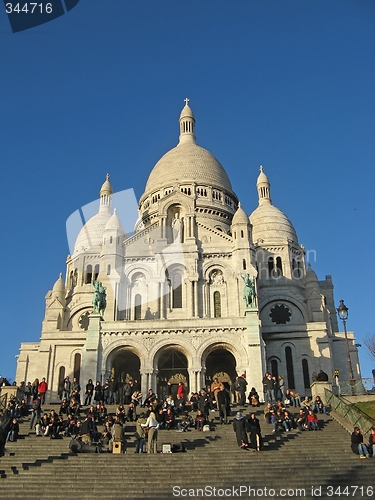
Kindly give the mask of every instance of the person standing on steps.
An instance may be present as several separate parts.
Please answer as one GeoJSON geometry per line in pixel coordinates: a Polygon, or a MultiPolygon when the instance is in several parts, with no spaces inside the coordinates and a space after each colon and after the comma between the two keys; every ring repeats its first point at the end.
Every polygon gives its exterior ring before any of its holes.
{"type": "Polygon", "coordinates": [[[151,411],[145,423],[140,425],[148,430],[148,439],[147,454],[157,454],[157,440],[159,425],[154,412],[151,411]]]}
{"type": "Polygon", "coordinates": [[[218,392],[217,397],[220,420],[221,425],[222,424],[228,424],[228,415],[230,415],[230,397],[229,392],[225,389],[224,384],[221,389],[218,392]]]}
{"type": "Polygon", "coordinates": [[[246,424],[246,429],[249,434],[249,438],[250,446],[254,451],[260,451],[262,447],[262,440],[261,429],[259,420],[256,416],[255,413],[251,413],[249,418],[246,424]]]}
{"type": "Polygon", "coordinates": [[[221,382],[219,382],[218,378],[214,378],[214,380],[211,386],[211,390],[214,396],[216,403],[216,409],[219,409],[218,399],[217,394],[218,396],[219,391],[221,391],[224,386],[221,382]]]}
{"type": "Polygon", "coordinates": [[[237,443],[240,448],[244,449],[248,449],[249,446],[248,441],[246,430],[246,420],[243,416],[241,412],[237,412],[235,419],[233,421],[233,429],[236,435],[237,443]]]}

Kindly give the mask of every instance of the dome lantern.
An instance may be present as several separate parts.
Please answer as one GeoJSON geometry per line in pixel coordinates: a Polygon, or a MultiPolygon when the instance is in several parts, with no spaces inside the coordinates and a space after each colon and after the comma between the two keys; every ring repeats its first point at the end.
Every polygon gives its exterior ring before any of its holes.
{"type": "Polygon", "coordinates": [[[189,143],[195,143],[195,137],[194,132],[195,124],[195,120],[193,112],[188,104],[189,100],[187,97],[185,100],[185,107],[182,109],[179,120],[180,126],[180,135],[179,140],[180,144],[189,143]]]}
{"type": "Polygon", "coordinates": [[[266,203],[271,203],[270,192],[270,183],[267,176],[266,175],[263,170],[263,166],[261,164],[260,169],[260,173],[257,180],[257,186],[259,201],[259,205],[266,203]]]}
{"type": "Polygon", "coordinates": [[[100,208],[104,206],[110,208],[111,204],[111,200],[113,192],[112,187],[109,181],[110,174],[106,174],[106,179],[101,188],[100,193],[100,208]]]}

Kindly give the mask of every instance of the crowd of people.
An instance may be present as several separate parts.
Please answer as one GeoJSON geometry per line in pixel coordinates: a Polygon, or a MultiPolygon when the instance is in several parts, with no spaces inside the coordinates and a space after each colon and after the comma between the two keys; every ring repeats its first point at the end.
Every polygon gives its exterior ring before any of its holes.
{"type": "MultiPolygon", "coordinates": [[[[238,444],[242,449],[260,451],[263,441],[259,419],[253,411],[246,415],[239,410],[230,422],[233,406],[258,408],[261,404],[261,399],[255,387],[247,390],[246,374],[237,377],[231,387],[215,378],[211,384],[197,392],[186,394],[182,381],[175,389],[170,383],[166,384],[163,397],[159,398],[151,388],[144,397],[137,380],[127,382],[120,390],[114,378],[106,379],[104,383],[88,380],[83,392],[77,378],[65,378],[60,392],[61,402],[59,411],[53,409],[48,412],[42,412],[48,385],[45,379],[19,384],[19,399],[11,398],[5,411],[0,416],[0,456],[4,451],[6,441],[17,441],[19,430],[19,419],[30,416],[29,429],[38,436],[53,439],[68,437],[88,445],[101,445],[97,449],[113,450],[113,443],[120,442],[122,451],[126,451],[125,427],[127,422],[132,423],[135,430],[135,453],[157,453],[158,432],[174,430],[181,432],[192,430],[205,431],[211,429],[210,413],[218,411],[220,425],[232,423],[238,444]],[[109,414],[107,405],[116,405],[115,413],[109,414]]],[[[316,431],[320,429],[317,414],[327,414],[328,409],[319,396],[302,399],[298,393],[285,388],[283,376],[276,377],[267,372],[263,379],[264,420],[273,433],[288,432],[294,429],[316,431]]],[[[363,437],[357,427],[352,434],[352,449],[362,457],[375,455],[375,427],[370,435],[368,443],[363,443],[363,437]]],[[[326,374],[322,372],[312,375],[324,381],[326,374]]]]}

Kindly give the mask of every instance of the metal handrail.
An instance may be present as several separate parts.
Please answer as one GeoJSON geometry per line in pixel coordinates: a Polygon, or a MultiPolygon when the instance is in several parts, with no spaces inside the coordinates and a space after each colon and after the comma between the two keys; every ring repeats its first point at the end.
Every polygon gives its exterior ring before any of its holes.
{"type": "Polygon", "coordinates": [[[325,388],[325,395],[327,403],[332,409],[336,411],[351,424],[354,426],[357,426],[361,428],[363,435],[370,432],[371,427],[375,425],[375,419],[374,419],[360,411],[359,409],[355,408],[354,404],[342,396],[338,396],[334,394],[329,389],[325,388]]]}
{"type": "Polygon", "coordinates": [[[5,395],[0,395],[0,410],[5,410],[7,407],[7,394],[3,394],[5,395]]]}

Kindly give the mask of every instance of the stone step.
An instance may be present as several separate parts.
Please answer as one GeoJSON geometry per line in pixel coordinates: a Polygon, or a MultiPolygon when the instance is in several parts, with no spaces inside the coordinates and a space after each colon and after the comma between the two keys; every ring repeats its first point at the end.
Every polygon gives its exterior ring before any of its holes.
{"type": "MultiPolygon", "coordinates": [[[[375,459],[361,460],[350,451],[350,435],[330,417],[322,416],[323,431],[315,432],[272,433],[272,426],[266,424],[260,417],[265,443],[264,450],[259,453],[241,450],[237,446],[232,426],[215,425],[210,433],[201,433],[194,430],[184,433],[173,431],[159,431],[159,450],[162,443],[186,443],[187,453],[147,455],[134,454],[134,438],[131,424],[127,424],[128,453],[120,455],[106,453],[72,455],[68,454],[69,438],[55,440],[27,435],[15,443],[7,443],[9,453],[0,459],[0,471],[4,470],[7,477],[0,479],[1,498],[23,498],[26,491],[28,498],[55,499],[66,498],[67,492],[72,491],[76,498],[89,499],[102,495],[107,499],[165,499],[174,498],[172,489],[174,485],[189,488],[210,485],[217,487],[251,485],[257,488],[309,488],[307,498],[311,497],[311,485],[331,485],[340,486],[351,485],[366,486],[372,483],[375,459]]],[[[21,432],[28,433],[28,421],[21,423],[21,432]]],[[[366,498],[361,491],[350,498],[366,498]]],[[[211,416],[216,419],[216,413],[211,416]]]]}

